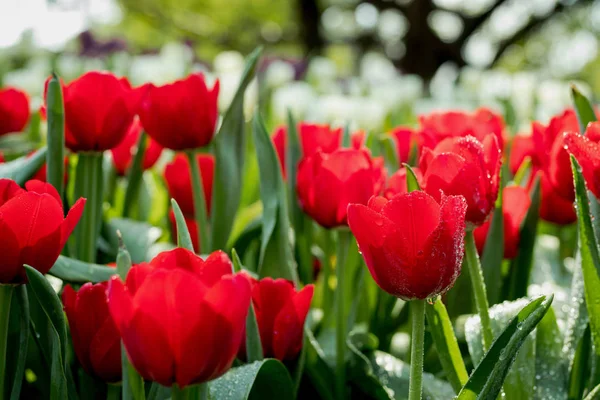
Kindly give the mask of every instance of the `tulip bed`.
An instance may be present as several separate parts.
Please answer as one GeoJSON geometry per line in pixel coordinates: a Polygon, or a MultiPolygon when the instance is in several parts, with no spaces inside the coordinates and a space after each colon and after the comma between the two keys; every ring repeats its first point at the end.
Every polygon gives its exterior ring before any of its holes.
{"type": "Polygon", "coordinates": [[[249,55],[236,93],[226,113],[218,115],[219,81],[209,84],[201,73],[169,84],[132,87],[127,80],[106,72],[89,72],[68,83],[53,75],[46,82],[41,114],[45,132],[33,152],[5,151],[31,120],[28,95],[10,88],[0,90],[0,146],[5,154],[0,169],[0,400],[101,398],[114,399],[422,399],[600,399],[600,203],[600,124],[588,99],[572,86],[573,106],[545,123],[533,122],[527,135],[510,132],[500,115],[488,109],[443,111],[421,115],[415,127],[399,126],[388,132],[366,132],[297,120],[289,112],[287,125],[267,129],[259,111],[248,122],[244,116],[244,95],[260,60],[260,50],[249,55]]]}

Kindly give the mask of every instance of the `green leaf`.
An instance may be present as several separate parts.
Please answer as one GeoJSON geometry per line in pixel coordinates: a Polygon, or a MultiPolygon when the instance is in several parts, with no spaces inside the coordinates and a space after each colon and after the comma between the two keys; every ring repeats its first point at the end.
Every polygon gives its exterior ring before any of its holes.
{"type": "Polygon", "coordinates": [[[171,201],[172,208],[175,216],[177,236],[177,246],[194,252],[193,243],[183,214],[175,199],[172,198],[171,201]]]}
{"type": "Polygon", "coordinates": [[[49,274],[68,282],[79,283],[91,282],[96,283],[106,281],[113,275],[117,274],[117,269],[97,264],[88,263],[63,256],[59,256],[57,260],[49,272],[49,274]]]}
{"type": "Polygon", "coordinates": [[[122,216],[126,218],[130,217],[131,211],[138,201],[140,189],[143,179],[143,171],[144,173],[143,165],[147,144],[147,134],[143,131],[142,131],[137,142],[136,151],[130,166],[127,171],[127,186],[123,206],[122,216]]]}
{"type": "Polygon", "coordinates": [[[510,269],[511,271],[510,291],[509,300],[514,300],[526,296],[533,264],[533,257],[539,217],[540,197],[540,177],[538,176],[535,181],[531,194],[531,204],[528,210],[525,218],[521,225],[519,246],[516,258],[512,260],[510,269]]]}
{"type": "Polygon", "coordinates": [[[567,396],[566,386],[567,366],[562,347],[562,337],[553,308],[551,307],[536,328],[535,367],[535,399],[542,400],[554,398],[559,399],[565,399],[567,396]]]}
{"type": "Polygon", "coordinates": [[[351,136],[350,123],[347,122],[344,127],[342,135],[342,138],[341,147],[346,148],[350,148],[351,146],[351,136]]]}
{"type": "Polygon", "coordinates": [[[304,347],[306,350],[306,364],[305,368],[307,375],[322,399],[327,400],[334,400],[333,388],[334,380],[335,378],[331,369],[326,362],[326,355],[311,331],[305,327],[304,331],[305,335],[304,347]]]}
{"type": "Polygon", "coordinates": [[[387,135],[383,135],[379,137],[379,141],[381,148],[383,152],[385,164],[388,171],[395,171],[400,167],[399,158],[396,150],[396,146],[394,140],[391,136],[387,135]]]}
{"type": "Polygon", "coordinates": [[[211,398],[222,400],[271,399],[269,398],[294,399],[294,387],[290,376],[285,366],[277,360],[273,359],[267,359],[239,367],[233,368],[221,377],[213,381],[209,382],[209,392],[211,398]]]}
{"type": "Polygon", "coordinates": [[[485,245],[481,260],[482,270],[486,286],[489,305],[494,305],[500,301],[502,276],[502,263],[504,256],[504,218],[502,206],[503,200],[503,188],[499,187],[498,196],[496,201],[495,208],[491,221],[489,230],[486,238],[485,245]]]}
{"type": "Polygon", "coordinates": [[[577,116],[579,124],[581,134],[584,134],[587,126],[589,123],[597,120],[593,107],[589,100],[578,90],[573,83],[571,86],[571,92],[573,99],[574,106],[577,116]]]}
{"type": "Polygon", "coordinates": [[[232,252],[231,250],[232,256],[233,272],[235,273],[239,272],[243,269],[243,265],[235,248],[232,248],[232,252]]]}
{"type": "Polygon", "coordinates": [[[581,267],[581,257],[579,251],[576,255],[575,270],[573,274],[572,282],[570,291],[571,295],[568,304],[567,318],[563,348],[563,356],[566,360],[567,364],[571,365],[575,356],[576,351],[578,344],[583,336],[585,330],[589,323],[589,318],[585,302],[585,293],[583,278],[583,271],[581,267]]]}
{"type": "Polygon", "coordinates": [[[297,282],[297,276],[295,262],[290,241],[290,233],[285,186],[275,150],[258,112],[253,119],[253,134],[260,171],[260,194],[263,205],[262,226],[262,238],[259,259],[259,275],[263,277],[267,276],[280,277],[297,282]]]}
{"type": "Polygon", "coordinates": [[[553,296],[548,297],[542,296],[533,300],[518,313],[494,342],[491,347],[470,377],[468,382],[462,389],[457,398],[458,400],[477,399],[495,399],[499,394],[507,374],[516,357],[518,351],[529,334],[543,318],[552,303],[553,296]]]}
{"type": "Polygon", "coordinates": [[[61,199],[64,191],[64,156],[65,152],[64,121],[64,111],[62,91],[61,85],[58,77],[54,73],[48,84],[46,101],[47,123],[47,147],[48,149],[46,157],[47,171],[47,182],[51,184],[55,187],[61,199]]]}
{"type": "Polygon", "coordinates": [[[376,400],[393,400],[393,396],[374,373],[373,368],[369,359],[362,351],[366,347],[369,352],[378,347],[378,341],[374,334],[358,332],[351,332],[347,340],[347,344],[351,355],[348,379],[362,391],[368,398],[376,400]]]}
{"type": "Polygon", "coordinates": [[[214,152],[216,160],[215,166],[211,216],[212,220],[212,248],[217,249],[225,248],[227,244],[241,199],[243,182],[243,170],[246,147],[244,109],[244,94],[247,87],[253,78],[254,74],[262,49],[258,48],[248,57],[245,68],[235,95],[229,108],[225,114],[221,127],[214,140],[214,152]]]}
{"type": "Polygon", "coordinates": [[[403,165],[405,169],[406,167],[407,172],[406,176],[407,180],[407,191],[410,192],[417,190],[421,190],[418,180],[414,171],[410,165],[405,163],[403,165]]]}
{"type": "Polygon", "coordinates": [[[145,400],[145,393],[144,380],[135,369],[129,360],[123,343],[121,343],[121,350],[122,376],[122,389],[121,391],[123,400],[145,400]]]}
{"type": "Polygon", "coordinates": [[[584,333],[577,346],[576,350],[570,370],[568,390],[568,399],[581,399],[586,387],[586,383],[590,377],[590,372],[588,366],[590,361],[591,347],[591,337],[590,330],[588,325],[584,333]]]}
{"type": "Polygon", "coordinates": [[[518,185],[522,187],[526,187],[529,181],[529,177],[531,173],[532,164],[531,157],[525,157],[514,176],[513,181],[516,185],[518,185]]]}
{"type": "Polygon", "coordinates": [[[263,358],[263,351],[261,341],[260,333],[253,304],[251,302],[249,309],[246,321],[246,336],[245,340],[246,346],[246,354],[248,362],[261,361],[263,358]]]}
{"type": "Polygon", "coordinates": [[[45,161],[47,148],[43,147],[38,150],[31,156],[24,156],[12,161],[0,164],[0,178],[4,178],[11,179],[21,186],[33,176],[41,167],[45,161]]]}
{"type": "Polygon", "coordinates": [[[465,385],[468,379],[468,375],[452,325],[445,306],[439,297],[434,304],[426,304],[426,315],[429,326],[439,358],[447,378],[456,393],[465,385]]]}
{"type": "MultiPolygon", "coordinates": [[[[6,362],[14,361],[14,367],[12,388],[10,394],[10,400],[20,400],[21,389],[24,378],[27,356],[29,340],[29,325],[30,321],[29,306],[29,302],[25,285],[19,285],[13,294],[13,301],[17,303],[19,326],[19,331],[16,357],[11,360],[7,358],[6,362]]],[[[6,367],[10,368],[10,364],[6,367]]]]}
{"type": "Polygon", "coordinates": [[[135,264],[149,261],[149,253],[152,246],[159,239],[162,234],[162,230],[147,223],[129,219],[117,218],[112,218],[105,226],[105,235],[115,256],[120,243],[116,232],[119,231],[122,233],[123,241],[131,256],[132,262],[135,264]]]}
{"type": "Polygon", "coordinates": [[[600,384],[592,389],[584,399],[585,400],[600,400],[600,384]]]}

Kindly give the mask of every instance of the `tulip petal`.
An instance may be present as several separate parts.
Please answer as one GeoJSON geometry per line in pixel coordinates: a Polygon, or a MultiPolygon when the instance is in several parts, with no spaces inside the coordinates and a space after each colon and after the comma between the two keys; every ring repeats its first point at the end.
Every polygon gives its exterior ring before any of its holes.
{"type": "Polygon", "coordinates": [[[80,219],[84,210],[86,199],[80,197],[76,202],[71,208],[68,213],[61,226],[61,251],[80,219]]]}
{"type": "Polygon", "coordinates": [[[62,200],[53,185],[39,180],[31,180],[25,183],[26,190],[30,192],[35,192],[41,194],[45,193],[50,195],[57,200],[62,208],[62,200]]]}
{"type": "Polygon", "coordinates": [[[25,192],[14,180],[8,179],[2,178],[4,179],[0,179],[0,208],[4,204],[9,200],[18,195],[25,192]]]}
{"type": "Polygon", "coordinates": [[[150,264],[146,263],[140,263],[135,265],[131,268],[127,274],[126,280],[125,284],[130,294],[134,296],[141,285],[142,285],[149,273],[153,271],[154,269],[150,264]]]}
{"type": "Polygon", "coordinates": [[[111,316],[107,314],[102,325],[97,328],[89,347],[89,357],[93,372],[103,380],[109,382],[116,382],[121,380],[121,339],[118,331],[113,321],[111,316]]]}
{"type": "Polygon", "coordinates": [[[293,293],[276,317],[273,327],[273,336],[272,340],[274,357],[280,360],[296,358],[302,347],[303,331],[304,323],[309,310],[311,301],[314,293],[314,285],[307,285],[299,293],[293,293]]]}

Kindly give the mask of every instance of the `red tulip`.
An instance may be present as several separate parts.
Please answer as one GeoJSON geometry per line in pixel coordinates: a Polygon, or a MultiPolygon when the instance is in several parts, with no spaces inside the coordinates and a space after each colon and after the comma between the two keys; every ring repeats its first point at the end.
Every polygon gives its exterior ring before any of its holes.
{"type": "MultiPolygon", "coordinates": [[[[199,243],[198,226],[194,217],[189,217],[184,214],[184,218],[187,229],[190,234],[193,246],[195,252],[199,252],[199,243]]],[[[177,226],[174,212],[171,209],[169,212],[169,219],[171,224],[172,232],[172,237],[177,239],[177,226]]]]}
{"type": "MultiPolygon", "coordinates": [[[[407,181],[407,176],[408,170],[404,167],[400,167],[389,179],[386,187],[384,190],[384,197],[390,199],[398,194],[403,194],[408,192],[407,181]]],[[[413,172],[414,172],[420,187],[422,185],[423,179],[423,175],[421,171],[418,167],[412,168],[413,172]]]]}
{"type": "Polygon", "coordinates": [[[15,88],[5,88],[0,90],[0,135],[15,132],[22,132],[28,122],[30,114],[29,98],[26,93],[15,88]]]}
{"type": "MultiPolygon", "coordinates": [[[[504,226],[504,259],[513,259],[517,254],[520,237],[520,228],[529,208],[531,201],[527,191],[523,188],[519,186],[511,186],[503,188],[503,205],[502,209],[504,226]]],[[[475,229],[473,233],[478,251],[482,255],[491,222],[489,220],[481,226],[475,229]]]]}
{"type": "Polygon", "coordinates": [[[109,312],[106,292],[108,285],[107,281],[98,284],[86,283],[76,293],[70,285],[65,286],[62,296],[64,307],[69,323],[73,345],[77,358],[84,369],[89,374],[107,382],[117,382],[121,380],[121,339],[118,331],[109,312]]]}
{"type": "MultiPolygon", "coordinates": [[[[164,176],[170,196],[176,200],[183,213],[189,216],[194,216],[194,209],[193,196],[190,169],[187,157],[183,154],[179,154],[165,167],[164,176]]],[[[212,191],[214,172],[215,160],[213,156],[209,154],[197,154],[196,157],[198,161],[204,189],[207,211],[210,212],[211,207],[212,191]]]]}
{"type": "Polygon", "coordinates": [[[393,129],[390,133],[393,137],[395,141],[398,155],[400,162],[408,162],[412,146],[413,141],[414,133],[413,129],[406,127],[400,126],[393,129]]]}
{"type": "MultiPolygon", "coordinates": [[[[314,285],[310,284],[306,286],[300,291],[296,291],[292,282],[282,279],[263,278],[259,281],[250,277],[252,288],[252,300],[259,330],[264,357],[275,358],[282,361],[295,359],[302,348],[303,330],[305,320],[309,310],[314,290],[314,285]]],[[[246,351],[244,339],[240,351],[241,357],[245,358],[246,351]]]]}
{"type": "Polygon", "coordinates": [[[495,135],[489,135],[484,138],[483,144],[473,137],[448,138],[442,141],[432,150],[425,148],[420,160],[420,167],[424,174],[424,189],[438,201],[443,194],[450,195],[461,195],[466,199],[468,206],[466,217],[468,222],[477,226],[483,224],[492,210],[498,193],[499,173],[501,161],[499,150],[495,135]]]}
{"type": "Polygon", "coordinates": [[[555,189],[549,181],[545,174],[541,174],[541,194],[539,215],[542,220],[560,225],[567,225],[576,221],[577,217],[573,202],[566,200],[556,193],[555,189]]]}
{"type": "Polygon", "coordinates": [[[287,129],[285,125],[280,125],[282,126],[277,127],[274,134],[272,136],[272,141],[276,151],[284,179],[286,179],[287,175],[286,163],[287,157],[286,158],[287,138],[287,129]]]}
{"type": "Polygon", "coordinates": [[[67,240],[80,218],[85,204],[85,199],[79,199],[64,218],[62,200],[52,185],[40,181],[32,180],[26,183],[26,190],[21,189],[14,181],[6,179],[0,179],[0,252],[2,259],[0,266],[0,283],[22,283],[25,279],[25,271],[22,265],[27,264],[44,274],[48,272],[59,256],[67,240]]]}
{"type": "Polygon", "coordinates": [[[479,108],[475,112],[471,113],[460,111],[434,112],[426,115],[418,116],[421,128],[419,140],[422,146],[433,148],[444,139],[452,137],[461,137],[472,136],[483,142],[484,138],[489,134],[493,134],[496,138],[500,149],[504,149],[504,133],[505,125],[502,116],[486,108],[479,108]]]}
{"type": "Polygon", "coordinates": [[[584,136],[578,133],[572,132],[564,134],[564,141],[567,151],[575,157],[581,166],[583,175],[585,179],[588,189],[592,191],[597,198],[600,198],[600,122],[593,122],[588,125],[584,136]]]}
{"type": "Polygon", "coordinates": [[[410,193],[397,195],[390,200],[380,197],[372,197],[368,205],[352,204],[348,207],[348,222],[351,230],[355,236],[360,250],[374,280],[384,291],[406,300],[430,298],[443,293],[451,287],[460,273],[464,247],[466,200],[461,196],[442,196],[440,206],[433,197],[422,191],[415,191],[410,193]]]}
{"type": "MultiPolygon", "coordinates": [[[[119,176],[124,176],[132,161],[134,156],[137,151],[137,144],[143,129],[138,119],[134,119],[127,132],[122,142],[111,150],[114,166],[119,176]]],[[[158,161],[163,149],[158,143],[150,138],[146,138],[146,148],[144,153],[143,170],[149,169],[158,161]]]]}
{"type": "Polygon", "coordinates": [[[219,80],[209,91],[203,74],[191,74],[187,78],[159,87],[151,86],[143,102],[139,113],[142,124],[150,136],[163,147],[175,150],[195,149],[209,145],[214,135],[218,117],[217,101],[219,92],[219,80]]]}
{"type": "Polygon", "coordinates": [[[231,262],[225,253],[218,251],[211,254],[205,261],[190,251],[180,248],[158,254],[148,265],[134,266],[129,272],[125,284],[116,276],[110,280],[108,292],[109,310],[120,333],[130,361],[143,378],[157,382],[165,386],[170,386],[175,382],[181,387],[209,381],[222,375],[229,369],[235,358],[242,340],[246,317],[251,299],[250,283],[243,274],[231,274],[232,268],[231,262]]]}
{"type": "MultiPolygon", "coordinates": [[[[124,138],[138,108],[139,97],[125,78],[118,78],[110,73],[92,71],[85,74],[69,84],[63,86],[63,92],[65,115],[65,145],[74,152],[97,151],[109,150],[118,145],[124,138]]],[[[47,91],[47,80],[45,91],[47,91]]]]}
{"type": "Polygon", "coordinates": [[[346,214],[348,204],[353,203],[366,204],[371,196],[379,194],[385,181],[385,171],[382,158],[371,158],[369,151],[365,149],[339,149],[329,154],[318,152],[311,156],[306,157],[300,162],[297,175],[297,192],[301,208],[323,227],[332,228],[337,226],[346,225],[346,214]]]}

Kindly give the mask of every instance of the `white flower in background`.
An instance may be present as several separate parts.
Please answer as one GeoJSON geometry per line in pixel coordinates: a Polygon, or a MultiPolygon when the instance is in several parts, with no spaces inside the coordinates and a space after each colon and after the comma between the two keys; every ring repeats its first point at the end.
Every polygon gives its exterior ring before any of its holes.
{"type": "Polygon", "coordinates": [[[538,80],[536,74],[529,72],[520,72],[513,75],[511,91],[512,91],[510,101],[513,107],[517,121],[527,121],[532,119],[535,99],[535,93],[538,80]]]}
{"type": "Polygon", "coordinates": [[[56,61],[57,67],[57,71],[60,77],[67,82],[75,79],[82,74],[83,68],[83,59],[74,54],[65,53],[60,55],[56,61]]]}
{"type": "Polygon", "coordinates": [[[413,103],[417,99],[422,97],[424,84],[420,77],[412,75],[397,77],[386,82],[375,82],[371,84],[369,91],[371,97],[376,99],[383,103],[388,111],[391,112],[396,110],[404,105],[413,103]]]}
{"type": "Polygon", "coordinates": [[[191,49],[184,45],[176,43],[171,43],[164,46],[161,50],[159,54],[141,55],[134,58],[131,64],[129,74],[131,82],[134,86],[149,82],[159,85],[165,84],[181,78],[185,77],[189,71],[193,56],[191,49]]]}
{"type": "Polygon", "coordinates": [[[489,71],[482,76],[481,86],[478,92],[479,96],[482,100],[497,99],[508,99],[511,94],[511,84],[512,78],[511,74],[499,70],[497,71],[489,71]]]}
{"type": "MultiPolygon", "coordinates": [[[[238,88],[243,70],[236,72],[229,72],[217,74],[219,81],[220,87],[218,101],[218,106],[221,113],[225,113],[232,101],[238,88]]],[[[244,97],[244,112],[246,119],[250,119],[258,103],[258,86],[256,78],[254,78],[247,87],[244,97]]]]}
{"type": "Polygon", "coordinates": [[[382,54],[374,52],[369,52],[363,56],[360,62],[360,78],[361,78],[369,82],[379,82],[391,80],[398,76],[398,72],[392,62],[382,54]]]}
{"type": "Polygon", "coordinates": [[[265,74],[265,82],[268,88],[274,88],[282,86],[287,83],[293,81],[295,77],[295,70],[292,64],[288,62],[281,60],[274,60],[267,68],[265,74]]]}
{"type": "Polygon", "coordinates": [[[214,72],[218,74],[227,73],[240,73],[243,71],[245,62],[242,54],[236,51],[226,51],[218,54],[215,58],[213,62],[213,68],[214,72]]]}
{"type": "Polygon", "coordinates": [[[276,89],[272,92],[271,105],[274,119],[278,122],[285,122],[287,119],[288,108],[297,120],[305,119],[309,106],[315,102],[316,98],[316,93],[310,84],[302,81],[296,81],[276,89]]]}
{"type": "Polygon", "coordinates": [[[337,67],[333,61],[324,57],[314,57],[310,62],[306,74],[306,80],[317,88],[319,88],[331,82],[335,81],[338,75],[337,67]]]}
{"type": "Polygon", "coordinates": [[[14,70],[7,72],[3,75],[3,86],[13,86],[21,89],[25,91],[32,97],[38,96],[42,96],[44,84],[46,79],[49,75],[49,61],[46,57],[38,56],[28,62],[25,68],[14,70]]]}
{"type": "Polygon", "coordinates": [[[325,95],[318,97],[316,102],[312,103],[308,111],[306,119],[342,126],[349,124],[352,126],[370,131],[382,130],[387,114],[387,110],[384,103],[378,99],[370,97],[352,97],[340,95],[325,95]]]}

